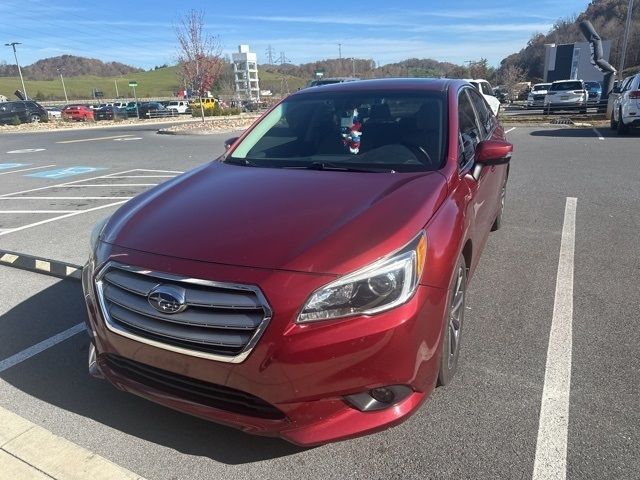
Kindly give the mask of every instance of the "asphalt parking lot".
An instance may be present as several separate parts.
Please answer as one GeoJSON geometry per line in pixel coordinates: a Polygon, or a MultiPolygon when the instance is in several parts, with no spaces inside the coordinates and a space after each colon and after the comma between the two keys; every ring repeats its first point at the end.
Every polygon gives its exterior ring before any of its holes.
{"type": "MultiPolygon", "coordinates": [[[[0,265],[0,406],[147,479],[359,478],[411,479],[434,478],[558,478],[583,479],[636,479],[640,471],[639,336],[635,321],[640,302],[637,278],[640,273],[640,154],[640,132],[622,138],[604,129],[515,126],[507,135],[515,145],[503,228],[490,236],[469,293],[460,369],[454,384],[436,391],[414,416],[399,426],[374,435],[305,450],[279,440],[252,436],[178,413],[117,390],[87,375],[88,337],[79,326],[86,316],[80,283],[0,265]],[[563,393],[550,390],[554,375],[567,368],[563,393]],[[554,416],[554,401],[566,394],[567,409],[554,416]],[[547,471],[561,476],[543,477],[535,463],[550,463],[547,471]],[[553,333],[558,318],[564,321],[561,341],[553,333]],[[566,463],[558,462],[554,448],[566,448],[566,463]],[[544,457],[545,441],[551,442],[551,460],[544,457]],[[36,344],[43,346],[34,355],[22,355],[36,344]],[[559,301],[571,309],[558,310],[559,301]]],[[[90,227],[134,195],[221,154],[224,139],[234,135],[184,136],[156,135],[154,126],[130,128],[29,134],[5,134],[0,137],[0,249],[81,265],[87,259],[90,227]]]]}

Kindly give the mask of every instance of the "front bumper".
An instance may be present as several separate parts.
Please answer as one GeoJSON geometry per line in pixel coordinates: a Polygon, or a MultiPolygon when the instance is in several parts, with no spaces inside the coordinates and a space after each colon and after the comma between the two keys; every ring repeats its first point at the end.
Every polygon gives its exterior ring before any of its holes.
{"type": "Polygon", "coordinates": [[[92,278],[95,274],[92,261],[83,270],[83,283],[88,310],[88,325],[95,351],[94,366],[116,387],[180,411],[256,434],[280,437],[299,445],[310,446],[375,432],[401,422],[417,409],[433,388],[437,377],[440,345],[448,291],[421,285],[409,302],[395,309],[370,317],[359,317],[300,325],[294,323],[298,310],[310,293],[334,277],[219,265],[147,254],[101,244],[101,249],[119,261],[156,271],[175,272],[194,278],[258,285],[271,305],[273,314],[268,327],[246,360],[238,364],[221,362],[178,353],[135,341],[117,334],[106,328],[98,306],[92,278]],[[282,415],[269,417],[210,404],[198,397],[131,373],[130,369],[117,367],[118,359],[153,369],[154,374],[179,380],[190,379],[202,388],[244,393],[271,407],[282,415]],[[399,403],[380,411],[362,412],[346,403],[345,396],[389,385],[408,385],[413,392],[399,403]]]}

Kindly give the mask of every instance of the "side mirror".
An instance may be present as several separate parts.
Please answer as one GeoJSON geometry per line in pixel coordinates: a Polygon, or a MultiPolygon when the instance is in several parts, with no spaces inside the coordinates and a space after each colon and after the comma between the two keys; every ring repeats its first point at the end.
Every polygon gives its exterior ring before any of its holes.
{"type": "Polygon", "coordinates": [[[486,140],[478,143],[475,150],[475,159],[476,163],[485,166],[491,165],[491,166],[507,164],[511,158],[513,149],[513,145],[509,142],[498,140],[486,140]]]}
{"type": "Polygon", "coordinates": [[[237,141],[239,137],[233,137],[228,139],[224,142],[225,150],[229,150],[233,144],[237,141]]]}

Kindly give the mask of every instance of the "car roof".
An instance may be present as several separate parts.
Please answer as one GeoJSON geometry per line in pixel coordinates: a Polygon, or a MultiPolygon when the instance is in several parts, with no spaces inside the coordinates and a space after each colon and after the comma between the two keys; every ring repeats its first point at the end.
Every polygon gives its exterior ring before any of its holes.
{"type": "Polygon", "coordinates": [[[583,82],[582,80],[578,79],[567,79],[563,80],[557,80],[551,83],[555,84],[558,83],[575,82],[583,82]]]}
{"type": "Polygon", "coordinates": [[[467,83],[461,80],[445,79],[413,78],[389,78],[385,79],[380,79],[362,80],[330,84],[301,90],[291,96],[308,95],[314,95],[323,92],[357,92],[381,90],[388,91],[422,90],[435,91],[445,91],[451,86],[455,84],[463,85],[467,83]]]}

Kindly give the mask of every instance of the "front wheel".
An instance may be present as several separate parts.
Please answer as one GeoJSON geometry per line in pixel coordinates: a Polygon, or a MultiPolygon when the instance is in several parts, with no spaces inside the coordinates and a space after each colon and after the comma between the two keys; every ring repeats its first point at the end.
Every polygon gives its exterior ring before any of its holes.
{"type": "Polygon", "coordinates": [[[613,111],[610,118],[610,126],[611,130],[617,130],[618,126],[618,122],[614,119],[614,116],[613,111]]]}
{"type": "Polygon", "coordinates": [[[39,115],[35,114],[31,114],[33,115],[30,115],[29,120],[31,123],[39,123],[41,119],[39,115]]]}
{"type": "Polygon", "coordinates": [[[442,345],[439,371],[437,383],[440,386],[446,386],[452,381],[457,369],[460,349],[461,335],[465,309],[466,288],[467,280],[467,267],[464,257],[460,255],[454,271],[453,281],[450,287],[449,302],[447,310],[442,338],[442,345]]]}

